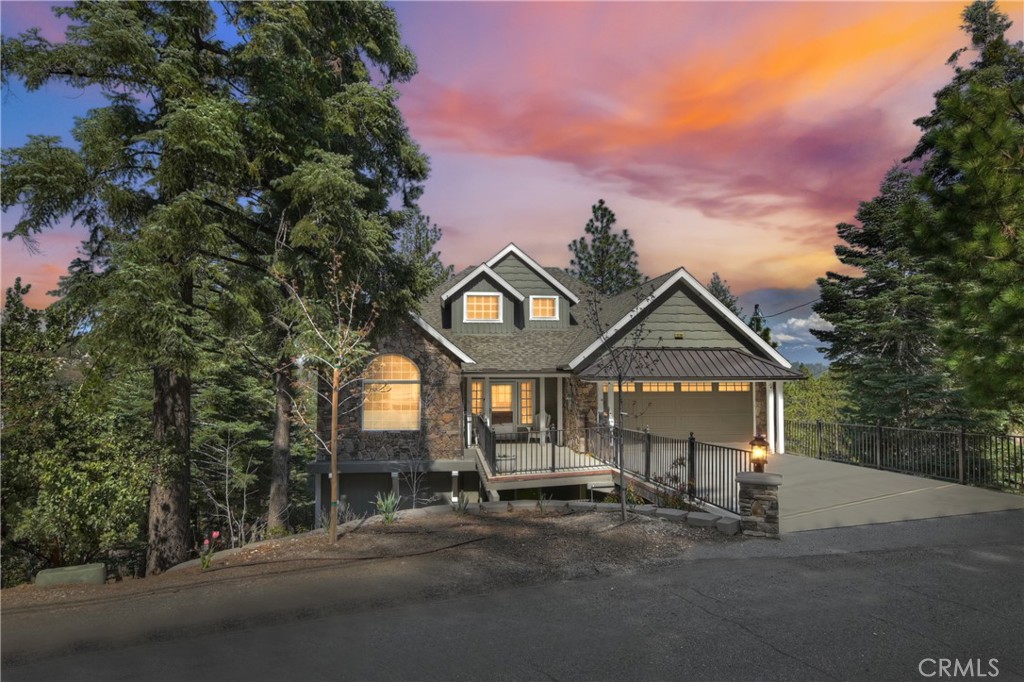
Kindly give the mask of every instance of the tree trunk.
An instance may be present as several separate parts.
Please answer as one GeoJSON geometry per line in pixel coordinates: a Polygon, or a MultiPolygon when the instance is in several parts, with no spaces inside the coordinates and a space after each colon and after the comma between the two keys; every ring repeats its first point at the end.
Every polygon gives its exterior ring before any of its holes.
{"type": "Polygon", "coordinates": [[[275,429],[273,439],[271,484],[270,488],[268,528],[271,531],[288,528],[288,489],[290,473],[290,433],[292,414],[292,359],[288,357],[281,357],[274,372],[276,396],[275,429]]]}
{"type": "Polygon", "coordinates": [[[188,551],[191,413],[190,409],[191,381],[189,376],[165,367],[156,367],[154,371],[154,440],[166,448],[157,468],[156,477],[150,491],[148,532],[147,575],[157,574],[187,559],[188,551]]]}
{"type": "Polygon", "coordinates": [[[317,447],[317,459],[326,462],[330,457],[331,423],[332,403],[331,393],[333,384],[321,367],[317,372],[317,397],[316,404],[317,424],[316,424],[318,440],[317,447]]]}

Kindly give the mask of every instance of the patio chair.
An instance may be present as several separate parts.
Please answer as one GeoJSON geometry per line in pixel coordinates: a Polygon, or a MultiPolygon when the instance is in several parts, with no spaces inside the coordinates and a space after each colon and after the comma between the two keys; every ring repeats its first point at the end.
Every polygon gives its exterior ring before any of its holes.
{"type": "Polygon", "coordinates": [[[550,426],[550,416],[545,413],[537,413],[534,418],[534,426],[540,435],[538,436],[540,444],[547,444],[548,430],[550,426]]]}

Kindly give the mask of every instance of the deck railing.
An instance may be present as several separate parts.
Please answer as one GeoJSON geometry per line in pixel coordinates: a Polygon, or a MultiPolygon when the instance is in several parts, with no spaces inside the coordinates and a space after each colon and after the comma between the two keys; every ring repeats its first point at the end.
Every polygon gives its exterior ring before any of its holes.
{"type": "Polygon", "coordinates": [[[553,426],[548,429],[530,429],[521,427],[514,431],[499,431],[490,426],[478,415],[474,415],[473,422],[477,443],[492,473],[497,476],[523,474],[553,473],[567,471],[582,471],[595,468],[599,463],[588,451],[589,444],[600,445],[599,429],[558,429],[553,426]]]}
{"type": "Polygon", "coordinates": [[[496,444],[494,432],[484,419],[479,415],[473,415],[473,426],[476,442],[492,472],[496,470],[496,444]]]}
{"type": "Polygon", "coordinates": [[[735,513],[739,513],[739,486],[736,480],[736,473],[753,471],[749,451],[730,447],[696,441],[693,461],[696,472],[693,482],[695,488],[693,495],[698,499],[735,513]]]}
{"type": "MultiPolygon", "coordinates": [[[[687,440],[654,435],[649,432],[622,429],[618,432],[622,439],[623,468],[634,476],[670,489],[680,490],[693,500],[698,500],[737,513],[739,509],[739,492],[736,477],[737,472],[753,470],[748,451],[698,441],[692,434],[687,440]]],[[[604,428],[594,441],[600,446],[595,449],[595,456],[611,466],[618,466],[615,456],[612,429],[604,428]]]]}
{"type": "Polygon", "coordinates": [[[1024,436],[977,434],[961,430],[926,430],[825,422],[804,422],[787,420],[785,424],[787,453],[806,456],[1018,493],[1024,493],[1024,436]]]}

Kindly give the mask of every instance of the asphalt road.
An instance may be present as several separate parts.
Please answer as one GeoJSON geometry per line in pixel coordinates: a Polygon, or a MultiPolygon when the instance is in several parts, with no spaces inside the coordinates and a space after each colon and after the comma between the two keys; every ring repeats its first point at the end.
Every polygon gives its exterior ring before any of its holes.
{"type": "Polygon", "coordinates": [[[3,681],[22,680],[512,680],[867,680],[1024,679],[1024,511],[1010,511],[788,534],[782,541],[753,541],[699,547],[674,564],[648,573],[523,587],[441,601],[412,594],[402,603],[376,608],[359,601],[327,610],[312,608],[305,590],[288,611],[275,611],[272,618],[226,616],[217,625],[140,633],[124,642],[78,643],[22,657],[4,647],[3,681]]]}

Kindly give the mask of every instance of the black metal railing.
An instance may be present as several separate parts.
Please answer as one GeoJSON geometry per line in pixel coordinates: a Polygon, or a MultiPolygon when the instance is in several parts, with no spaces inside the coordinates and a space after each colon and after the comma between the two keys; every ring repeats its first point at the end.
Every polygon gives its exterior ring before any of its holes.
{"type": "Polygon", "coordinates": [[[695,441],[693,454],[691,458],[692,468],[696,473],[692,481],[693,491],[692,495],[698,499],[723,509],[739,514],[739,486],[736,480],[736,473],[753,471],[753,466],[750,460],[750,452],[740,449],[695,441]]]}
{"type": "Polygon", "coordinates": [[[1018,493],[1024,493],[1024,436],[977,434],[961,430],[928,430],[823,422],[803,422],[786,420],[785,424],[787,453],[806,456],[1018,493]]]}
{"type": "Polygon", "coordinates": [[[601,436],[598,429],[558,429],[553,426],[548,429],[532,429],[520,427],[516,430],[498,431],[487,425],[481,417],[474,415],[474,426],[477,442],[493,475],[499,476],[518,474],[550,473],[589,470],[601,465],[587,450],[590,445],[601,447],[601,436]]]}
{"type": "MultiPolygon", "coordinates": [[[[753,471],[749,451],[697,441],[693,434],[686,440],[653,435],[649,432],[622,429],[617,432],[622,439],[623,468],[632,475],[668,489],[683,490],[691,500],[698,500],[737,513],[739,509],[739,487],[735,477],[738,472],[753,471]]],[[[604,427],[591,440],[598,445],[593,454],[608,465],[617,467],[612,430],[604,427]]]]}
{"type": "Polygon", "coordinates": [[[495,471],[496,463],[496,444],[494,432],[484,419],[479,415],[473,415],[473,427],[476,440],[476,444],[481,451],[486,461],[492,472],[495,471]]]}

